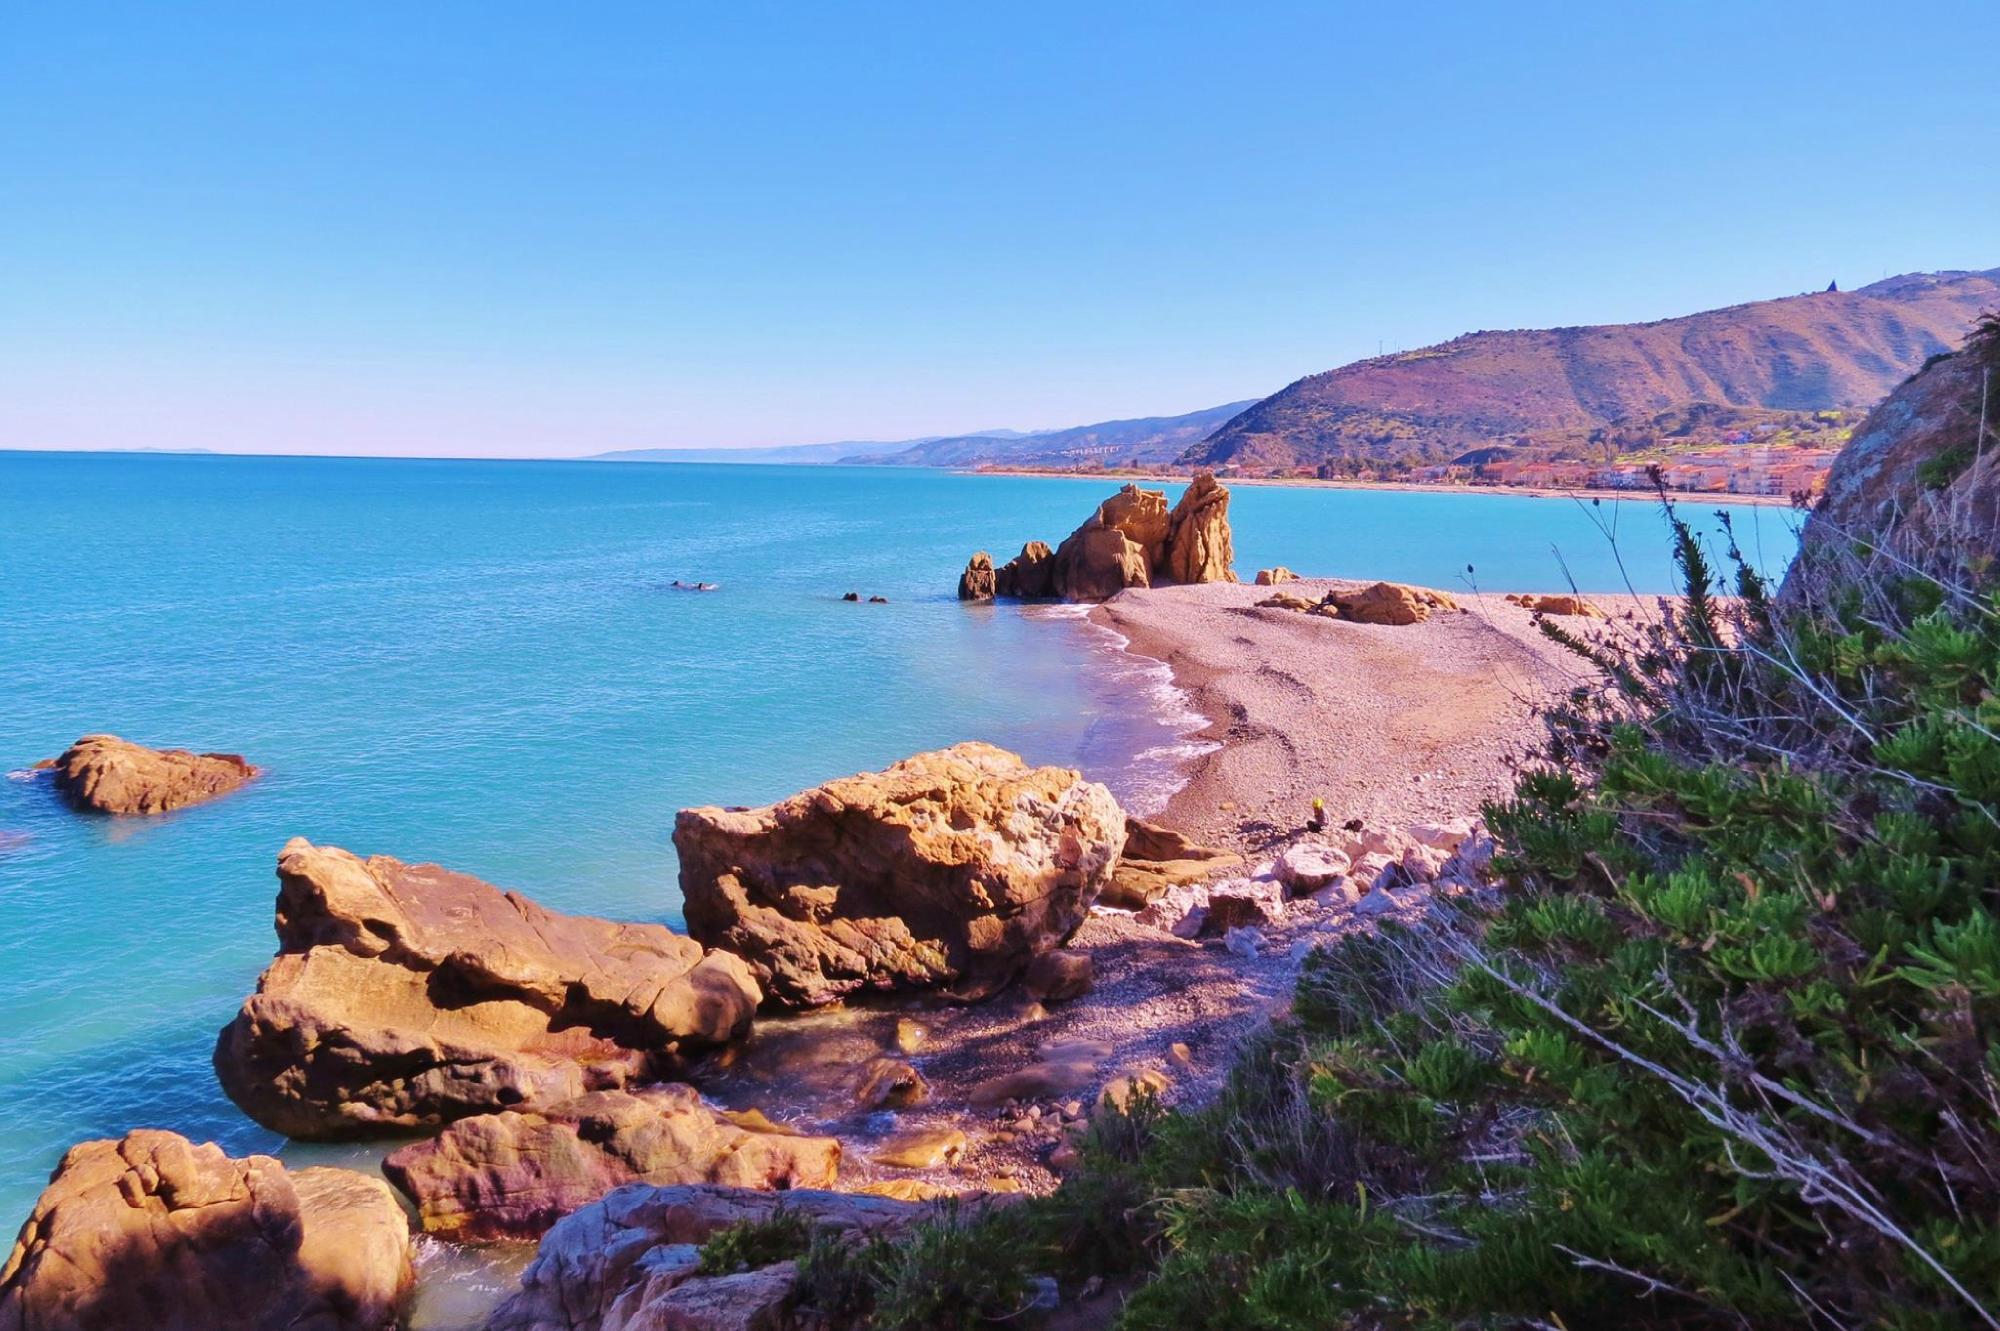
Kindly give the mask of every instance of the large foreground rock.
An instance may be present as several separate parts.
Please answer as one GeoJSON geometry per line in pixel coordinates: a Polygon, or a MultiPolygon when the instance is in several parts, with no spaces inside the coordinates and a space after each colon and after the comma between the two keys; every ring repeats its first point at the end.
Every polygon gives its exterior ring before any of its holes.
{"type": "Polygon", "coordinates": [[[339,1138],[437,1126],[468,1115],[554,1103],[670,1073],[677,1052],[732,1040],[746,1031],[763,994],[743,963],[655,924],[630,924],[559,914],[464,874],[379,856],[368,859],[294,838],[280,854],[277,918],[280,951],[216,1046],[214,1062],[223,1089],[252,1119],[294,1138],[339,1138]]]}
{"type": "Polygon", "coordinates": [[[694,1320],[695,1309],[736,1308],[739,1327],[778,1326],[774,1309],[789,1291],[790,1271],[786,1266],[727,1280],[692,1281],[698,1246],[717,1231],[734,1224],[768,1219],[780,1208],[829,1229],[890,1234],[935,1211],[931,1206],[868,1195],[801,1190],[777,1194],[726,1188],[635,1186],[621,1189],[559,1221],[543,1239],[534,1262],[522,1273],[521,1286],[490,1318],[485,1331],[664,1331],[668,1328],[733,1325],[713,1318],[694,1320]]]}
{"type": "Polygon", "coordinates": [[[391,1190],[380,1180],[346,1169],[314,1168],[292,1173],[271,1157],[228,1158],[215,1144],[195,1145],[175,1133],[141,1129],[121,1139],[84,1142],[66,1153],[0,1272],[0,1331],[381,1331],[393,1325],[412,1281],[409,1226],[391,1190]]]}
{"type": "Polygon", "coordinates": [[[847,777],[759,809],[699,808],[680,812],[675,831],[688,929],[700,941],[744,957],[773,1001],[792,1006],[820,1005],[857,991],[948,986],[962,997],[980,997],[1008,983],[1034,955],[1058,946],[1076,929],[1112,873],[1125,840],[1124,817],[1109,791],[1067,768],[1030,768],[1017,756],[986,744],[968,743],[906,759],[884,771],[847,777]]]}
{"type": "Polygon", "coordinates": [[[237,754],[197,753],[181,749],[151,749],[106,733],[82,736],[50,764],[57,788],[76,806],[108,814],[160,814],[226,794],[257,776],[259,770],[237,754]]]}
{"type": "Polygon", "coordinates": [[[562,1217],[626,1184],[720,1184],[756,1189],[832,1186],[842,1149],[833,1138],[745,1130],[708,1109],[692,1086],[674,1083],[640,1090],[596,1092],[537,1111],[482,1115],[458,1121],[435,1138],[404,1147],[389,1156],[382,1167],[391,1181],[413,1199],[425,1231],[456,1239],[534,1238],[562,1217]]]}

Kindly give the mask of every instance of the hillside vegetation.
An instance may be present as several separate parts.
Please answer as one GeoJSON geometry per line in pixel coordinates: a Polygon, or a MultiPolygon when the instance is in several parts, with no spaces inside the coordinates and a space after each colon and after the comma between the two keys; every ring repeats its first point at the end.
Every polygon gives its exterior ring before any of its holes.
{"type": "Polygon", "coordinates": [[[1652,419],[1702,404],[1798,414],[1870,406],[1931,356],[1959,345],[1980,312],[2000,302],[2000,270],[1896,276],[1852,292],[1824,292],[1759,302],[1650,323],[1472,333],[1438,346],[1362,361],[1298,381],[1237,415],[1180,457],[1182,464],[1282,471],[1344,458],[1441,462],[1490,445],[1519,445],[1553,450],[1617,438],[1650,439],[1652,419]]]}

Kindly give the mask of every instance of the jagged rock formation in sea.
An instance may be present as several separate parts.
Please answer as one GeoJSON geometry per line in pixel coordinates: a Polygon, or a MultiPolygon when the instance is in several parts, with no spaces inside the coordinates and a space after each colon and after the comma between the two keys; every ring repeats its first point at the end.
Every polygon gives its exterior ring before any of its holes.
{"type": "Polygon", "coordinates": [[[1013,562],[994,572],[986,552],[975,553],[959,583],[960,599],[984,600],[995,594],[1029,599],[1050,596],[1076,601],[1105,599],[1128,587],[1149,587],[1156,584],[1235,581],[1233,539],[1228,517],[1229,491],[1209,473],[1198,474],[1171,511],[1164,492],[1129,484],[1108,499],[1053,552],[1045,543],[1031,540],[1013,562]]]}

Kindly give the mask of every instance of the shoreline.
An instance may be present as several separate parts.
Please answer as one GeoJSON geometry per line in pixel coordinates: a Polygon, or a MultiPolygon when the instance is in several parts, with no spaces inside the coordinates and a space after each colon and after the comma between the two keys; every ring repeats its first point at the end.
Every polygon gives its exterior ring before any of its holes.
{"type": "MultiPolygon", "coordinates": [[[[1650,491],[1511,486],[1461,486],[1389,481],[1342,481],[1297,477],[1259,478],[1232,476],[1225,479],[1229,487],[1242,486],[1533,498],[1658,503],[1659,496],[1650,491]]],[[[1193,472],[1164,474],[1108,470],[1095,472],[1068,471],[1040,468],[949,468],[955,474],[967,476],[1109,481],[1185,485],[1193,480],[1193,472]]],[[[1793,507],[1790,497],[1725,493],[1669,491],[1670,500],[1693,501],[1739,507],[1793,507]]]]}
{"type": "MultiPolygon", "coordinates": [[[[1330,820],[1397,824],[1469,815],[1512,783],[1508,760],[1533,735],[1533,709],[1543,697],[1585,676],[1584,668],[1535,630],[1533,615],[1494,592],[1456,596],[1466,613],[1441,612],[1422,624],[1396,627],[1356,624],[1255,607],[1273,588],[1221,583],[1125,592],[1090,609],[1089,619],[1125,640],[1124,651],[1165,665],[1175,688],[1207,722],[1186,737],[1204,748],[1185,761],[1185,779],[1157,817],[1180,832],[1237,849],[1260,853],[1297,830],[1315,794],[1326,800],[1330,820]]],[[[1313,578],[1283,588],[1310,597],[1358,581],[1313,578]]],[[[1611,614],[1628,609],[1629,595],[1594,597],[1611,614]]]]}

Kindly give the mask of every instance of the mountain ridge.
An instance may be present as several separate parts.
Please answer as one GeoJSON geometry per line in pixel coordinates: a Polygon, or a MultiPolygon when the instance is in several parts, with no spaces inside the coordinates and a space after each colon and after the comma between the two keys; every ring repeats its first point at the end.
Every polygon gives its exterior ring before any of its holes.
{"type": "Polygon", "coordinates": [[[1703,404],[1799,412],[1871,406],[1931,355],[1956,347],[1980,312],[2000,305],[2000,269],[1900,274],[1847,293],[1832,289],[1638,323],[1476,331],[1429,347],[1358,361],[1298,380],[1229,420],[1175,459],[1183,465],[1282,470],[1347,458],[1440,462],[1474,450],[1502,445],[1563,446],[1626,423],[1703,404]]]}

